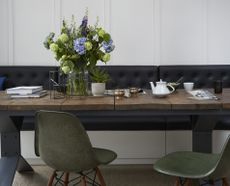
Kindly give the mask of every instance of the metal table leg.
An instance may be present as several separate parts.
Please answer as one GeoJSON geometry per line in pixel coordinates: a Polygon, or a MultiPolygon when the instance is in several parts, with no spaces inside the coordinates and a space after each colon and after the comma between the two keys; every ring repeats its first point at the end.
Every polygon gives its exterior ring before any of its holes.
{"type": "Polygon", "coordinates": [[[22,125],[23,119],[23,117],[10,117],[7,115],[1,114],[0,116],[0,120],[1,142],[1,153],[2,157],[0,161],[0,175],[1,177],[0,182],[0,186],[10,186],[12,185],[16,170],[20,172],[29,171],[33,171],[32,167],[31,167],[21,155],[20,133],[20,129],[22,125]]]}
{"type": "Polygon", "coordinates": [[[193,116],[192,119],[194,125],[193,130],[193,151],[198,152],[212,153],[212,131],[214,128],[219,117],[207,115],[201,116],[193,116]]]}

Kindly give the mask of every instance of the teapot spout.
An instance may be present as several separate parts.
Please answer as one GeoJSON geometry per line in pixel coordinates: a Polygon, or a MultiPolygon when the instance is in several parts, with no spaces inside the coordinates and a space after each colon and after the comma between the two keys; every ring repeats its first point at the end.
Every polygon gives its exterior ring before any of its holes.
{"type": "Polygon", "coordinates": [[[154,92],[155,87],[153,82],[149,82],[153,93],[153,90],[154,92]]]}

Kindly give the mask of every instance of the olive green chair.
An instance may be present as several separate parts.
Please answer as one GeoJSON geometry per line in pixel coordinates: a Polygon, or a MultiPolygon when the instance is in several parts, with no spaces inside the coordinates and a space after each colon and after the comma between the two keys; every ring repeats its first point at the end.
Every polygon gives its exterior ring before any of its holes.
{"type": "Polygon", "coordinates": [[[230,135],[225,144],[221,153],[219,154],[213,154],[193,152],[188,152],[184,151],[171,153],[160,159],[154,164],[154,169],[159,172],[168,175],[176,177],[176,181],[175,186],[184,185],[203,185],[208,184],[213,185],[217,182],[222,181],[222,186],[229,186],[229,184],[226,177],[230,175],[230,135]]]}
{"type": "Polygon", "coordinates": [[[48,185],[51,186],[53,183],[66,186],[71,183],[71,185],[76,185],[80,183],[84,186],[88,185],[92,185],[99,186],[97,185],[105,186],[105,182],[101,173],[98,167],[100,165],[105,165],[113,161],[117,157],[116,153],[110,150],[92,147],[89,138],[82,125],[79,119],[75,116],[69,113],[62,112],[46,111],[38,111],[35,116],[35,152],[37,156],[40,156],[43,161],[49,166],[54,169],[52,176],[50,177],[48,185]],[[76,173],[77,177],[72,178],[69,176],[76,175],[71,173],[76,173]]]}

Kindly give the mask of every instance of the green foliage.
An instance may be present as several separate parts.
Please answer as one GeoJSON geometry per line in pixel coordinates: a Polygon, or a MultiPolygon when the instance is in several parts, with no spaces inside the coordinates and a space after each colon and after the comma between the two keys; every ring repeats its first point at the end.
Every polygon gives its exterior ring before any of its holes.
{"type": "Polygon", "coordinates": [[[108,73],[104,70],[99,68],[100,67],[96,67],[90,70],[90,75],[92,82],[97,83],[105,83],[110,80],[110,77],[108,73]]]}
{"type": "Polygon", "coordinates": [[[54,38],[55,33],[51,33],[48,35],[43,43],[45,48],[52,51],[56,60],[60,62],[60,67],[63,72],[67,74],[73,71],[79,71],[92,69],[96,66],[98,61],[104,62],[105,63],[110,60],[110,52],[112,52],[114,48],[113,42],[109,33],[108,33],[102,28],[98,26],[98,22],[93,26],[88,25],[88,16],[86,11],[86,15],[83,18],[81,24],[77,27],[73,16],[70,25],[64,19],[62,23],[61,34],[54,38]]]}

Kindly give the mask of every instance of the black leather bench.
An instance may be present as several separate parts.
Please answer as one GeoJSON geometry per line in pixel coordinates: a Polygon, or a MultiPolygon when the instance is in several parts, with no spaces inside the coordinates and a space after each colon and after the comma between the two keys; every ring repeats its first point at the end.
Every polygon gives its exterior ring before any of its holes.
{"type": "Polygon", "coordinates": [[[45,88],[43,89],[49,89],[49,71],[54,71],[59,69],[57,67],[49,66],[0,66],[0,76],[2,76],[6,77],[6,79],[3,85],[3,87],[4,89],[17,86],[24,86],[37,85],[41,85],[45,88]]]}
{"type": "MultiPolygon", "coordinates": [[[[107,89],[121,88],[125,88],[133,86],[150,89],[149,81],[157,81],[161,79],[168,82],[175,81],[181,77],[183,77],[183,81],[193,81],[195,84],[195,88],[209,88],[213,87],[213,81],[221,79],[223,82],[223,87],[230,87],[230,65],[183,65],[175,66],[170,66],[100,66],[108,71],[111,77],[111,81],[107,83],[107,89]]],[[[152,130],[183,130],[192,128],[191,120],[190,116],[177,117],[173,116],[167,117],[140,117],[132,118],[133,116],[128,115],[122,118],[110,115],[110,116],[93,117],[91,118],[85,116],[81,118],[87,130],[93,130],[152,130]]],[[[59,67],[49,66],[0,66],[0,76],[5,76],[6,80],[3,87],[6,88],[24,85],[42,85],[45,89],[49,89],[49,71],[57,71],[59,67]]],[[[230,129],[230,117],[224,116],[217,125],[215,129],[230,129]]],[[[32,129],[33,118],[25,118],[24,124],[24,128],[32,129]]],[[[179,88],[183,88],[181,84],[179,88]]]]}
{"type": "MultiPolygon", "coordinates": [[[[168,82],[177,80],[181,77],[183,77],[183,81],[186,82],[186,81],[190,81],[194,82],[194,88],[213,88],[213,85],[214,81],[218,80],[222,80],[223,82],[223,87],[230,87],[230,65],[179,65],[177,66],[159,66],[159,78],[164,80],[168,82]]],[[[180,88],[183,88],[183,85],[181,83],[180,88]]]]}
{"type": "Polygon", "coordinates": [[[105,69],[110,75],[111,79],[106,85],[107,89],[125,88],[132,87],[137,87],[146,89],[150,89],[150,88],[149,82],[151,81],[155,81],[154,82],[158,80],[158,67],[156,66],[102,66],[101,68],[105,69]]]}

